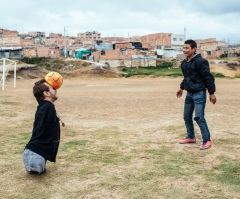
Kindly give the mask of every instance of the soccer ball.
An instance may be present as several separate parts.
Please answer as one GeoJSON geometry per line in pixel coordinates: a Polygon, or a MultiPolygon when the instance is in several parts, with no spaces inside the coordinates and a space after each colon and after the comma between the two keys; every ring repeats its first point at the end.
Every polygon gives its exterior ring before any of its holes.
{"type": "Polygon", "coordinates": [[[45,77],[45,81],[55,89],[59,89],[62,85],[63,81],[62,75],[57,72],[49,72],[45,77]]]}

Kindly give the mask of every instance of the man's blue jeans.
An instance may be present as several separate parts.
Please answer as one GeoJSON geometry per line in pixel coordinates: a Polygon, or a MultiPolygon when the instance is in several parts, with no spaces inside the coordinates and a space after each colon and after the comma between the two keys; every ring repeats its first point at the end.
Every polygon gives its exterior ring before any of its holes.
{"type": "Polygon", "coordinates": [[[38,174],[42,173],[46,171],[46,161],[43,157],[36,153],[28,149],[25,149],[23,153],[22,160],[23,158],[24,165],[27,172],[30,173],[32,171],[40,173],[38,174]]]}
{"type": "Polygon", "coordinates": [[[210,139],[210,133],[205,118],[205,114],[206,96],[206,92],[207,91],[204,90],[194,93],[187,92],[186,99],[185,97],[184,112],[184,119],[187,131],[187,137],[190,138],[195,138],[195,135],[193,121],[193,112],[195,109],[195,115],[194,119],[197,123],[200,129],[202,136],[203,142],[209,141],[210,139]]]}

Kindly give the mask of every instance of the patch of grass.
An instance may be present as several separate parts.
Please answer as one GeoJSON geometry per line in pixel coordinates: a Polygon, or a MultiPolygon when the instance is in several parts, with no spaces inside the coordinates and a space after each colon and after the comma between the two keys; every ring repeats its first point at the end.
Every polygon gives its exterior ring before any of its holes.
{"type": "Polygon", "coordinates": [[[212,72],[212,75],[217,78],[225,78],[227,76],[225,76],[221,73],[212,72]]]}
{"type": "Polygon", "coordinates": [[[23,151],[25,146],[29,140],[31,135],[31,133],[29,132],[17,133],[13,134],[13,132],[6,132],[3,134],[1,134],[0,139],[1,142],[0,149],[1,152],[0,155],[7,155],[10,150],[12,154],[21,154],[23,151]],[[4,140],[6,141],[3,141],[4,140]]]}
{"type": "Polygon", "coordinates": [[[99,173],[101,171],[101,167],[93,165],[89,165],[88,167],[85,167],[79,170],[78,173],[82,176],[90,175],[95,173],[99,173]]]}
{"type": "Polygon", "coordinates": [[[237,192],[240,192],[240,161],[238,160],[234,160],[225,157],[219,165],[213,167],[214,171],[215,172],[206,171],[205,176],[206,177],[211,180],[216,181],[229,186],[229,185],[233,186],[234,190],[237,190],[237,192]]]}
{"type": "Polygon", "coordinates": [[[21,103],[17,102],[5,101],[1,102],[0,101],[1,104],[6,105],[19,105],[21,103]]]}
{"type": "Polygon", "coordinates": [[[114,148],[112,147],[102,147],[95,151],[91,150],[81,150],[80,153],[81,158],[84,158],[91,161],[97,163],[95,162],[110,164],[117,165],[119,164],[128,162],[131,158],[131,156],[129,156],[125,155],[114,148]]]}
{"type": "MultiPolygon", "coordinates": [[[[141,67],[141,66],[137,68],[135,67],[126,67],[122,68],[122,72],[127,73],[126,77],[137,76],[153,76],[157,77],[162,76],[169,76],[174,77],[183,76],[182,73],[181,68],[173,68],[167,64],[163,65],[165,66],[147,67],[141,67]]],[[[226,76],[221,73],[212,72],[212,75],[217,78],[226,78],[226,76]]],[[[237,75],[236,78],[239,78],[237,75]]]]}
{"type": "Polygon", "coordinates": [[[64,143],[63,147],[70,148],[81,145],[85,145],[90,141],[86,140],[77,140],[79,141],[75,140],[77,141],[71,141],[64,143]]]}
{"type": "Polygon", "coordinates": [[[171,126],[166,126],[164,129],[165,131],[170,132],[180,132],[185,131],[185,126],[181,125],[176,126],[178,125],[169,125],[171,126]]]}
{"type": "Polygon", "coordinates": [[[20,133],[20,137],[17,139],[19,144],[24,144],[25,143],[26,144],[29,140],[32,134],[32,132],[22,132],[24,133],[20,133]]]}
{"type": "Polygon", "coordinates": [[[174,76],[172,77],[182,76],[182,73],[180,68],[170,68],[162,67],[156,66],[158,67],[141,67],[137,68],[133,67],[125,67],[121,70],[126,73],[127,73],[126,77],[137,76],[144,75],[149,76],[149,75],[158,77],[159,76],[174,76]]]}
{"type": "Polygon", "coordinates": [[[145,152],[147,157],[151,159],[152,162],[153,160],[154,165],[157,165],[156,168],[162,175],[175,176],[189,175],[195,173],[194,169],[197,169],[191,166],[197,164],[197,160],[191,155],[185,153],[175,152],[172,151],[172,148],[163,147],[159,149],[146,150],[145,152]],[[187,163],[188,163],[189,167],[188,169],[184,168],[183,170],[182,167],[185,167],[186,162],[187,163]]]}
{"type": "Polygon", "coordinates": [[[0,110],[0,116],[8,116],[9,115],[8,112],[7,112],[4,110],[0,110]]]}
{"type": "Polygon", "coordinates": [[[64,143],[61,144],[61,150],[65,152],[63,153],[68,153],[68,157],[66,158],[75,159],[80,159],[83,161],[85,160],[93,163],[112,164],[116,165],[119,164],[127,162],[131,159],[131,156],[124,155],[117,146],[119,145],[117,137],[119,136],[119,133],[116,133],[117,129],[118,128],[112,127],[107,127],[101,129],[95,130],[91,132],[85,132],[87,135],[91,134],[96,140],[91,140],[92,139],[86,140],[77,140],[71,141],[64,143]],[[96,143],[97,139],[98,140],[102,141],[100,143],[96,143]]]}
{"type": "Polygon", "coordinates": [[[72,131],[74,130],[68,132],[67,131],[66,136],[73,137],[77,136],[79,133],[76,131],[72,131]]]}

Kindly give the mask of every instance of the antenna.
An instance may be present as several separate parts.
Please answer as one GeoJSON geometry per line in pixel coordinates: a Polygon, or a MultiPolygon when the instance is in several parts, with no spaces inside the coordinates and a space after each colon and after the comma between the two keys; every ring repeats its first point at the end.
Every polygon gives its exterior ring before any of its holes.
{"type": "Polygon", "coordinates": [[[186,27],[184,27],[184,40],[186,40],[186,27]]]}

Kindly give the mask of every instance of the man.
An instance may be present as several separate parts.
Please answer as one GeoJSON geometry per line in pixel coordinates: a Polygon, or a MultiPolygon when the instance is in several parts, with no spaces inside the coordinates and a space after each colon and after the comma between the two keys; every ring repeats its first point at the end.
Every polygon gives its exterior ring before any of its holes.
{"type": "Polygon", "coordinates": [[[25,168],[28,173],[35,174],[41,174],[46,172],[46,161],[48,160],[55,163],[60,140],[60,126],[58,117],[55,109],[54,102],[58,99],[57,95],[57,91],[44,80],[46,79],[42,79],[35,83],[33,89],[33,93],[39,105],[38,106],[35,114],[35,118],[33,126],[32,135],[31,139],[26,146],[23,155],[23,160],[25,168]]]}
{"type": "Polygon", "coordinates": [[[212,143],[211,144],[210,134],[207,123],[205,119],[206,92],[208,90],[210,102],[214,104],[216,103],[216,98],[214,94],[216,90],[215,85],[215,80],[213,76],[210,72],[208,60],[202,58],[200,54],[196,52],[197,48],[197,43],[193,40],[186,40],[183,48],[183,52],[186,58],[181,64],[181,67],[184,78],[180,85],[180,89],[178,90],[176,94],[179,99],[182,96],[183,90],[187,90],[184,107],[184,116],[185,124],[187,132],[187,137],[178,143],[183,144],[196,143],[193,121],[193,112],[195,108],[195,115],[194,119],[197,123],[200,129],[203,141],[201,147],[200,145],[200,150],[204,150],[210,148],[212,143]]]}

